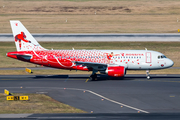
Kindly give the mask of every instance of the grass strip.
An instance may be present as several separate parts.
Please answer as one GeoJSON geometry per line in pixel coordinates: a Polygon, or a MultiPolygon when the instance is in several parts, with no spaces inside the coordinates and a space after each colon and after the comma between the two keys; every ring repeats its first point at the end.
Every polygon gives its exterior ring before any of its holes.
{"type": "Polygon", "coordinates": [[[42,94],[27,94],[15,93],[12,95],[17,96],[29,96],[29,100],[27,101],[7,101],[6,99],[6,95],[5,95],[2,93],[0,93],[0,114],[15,114],[22,113],[20,114],[27,113],[86,113],[86,112],[81,110],[59,102],[46,95],[42,94]]]}

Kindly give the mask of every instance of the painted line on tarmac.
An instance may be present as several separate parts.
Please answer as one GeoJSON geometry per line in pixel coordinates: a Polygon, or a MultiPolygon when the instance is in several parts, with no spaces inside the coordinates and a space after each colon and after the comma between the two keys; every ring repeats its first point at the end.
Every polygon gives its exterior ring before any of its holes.
{"type": "Polygon", "coordinates": [[[32,89],[37,88],[47,88],[56,89],[71,90],[85,91],[97,96],[102,98],[106,100],[119,105],[124,106],[131,109],[135,110],[139,112],[139,111],[144,113],[148,113],[150,112],[141,109],[130,106],[116,101],[103,96],[90,90],[83,89],[73,88],[64,88],[50,87],[24,87],[27,88],[31,88],[29,89],[34,88],[32,89]]]}

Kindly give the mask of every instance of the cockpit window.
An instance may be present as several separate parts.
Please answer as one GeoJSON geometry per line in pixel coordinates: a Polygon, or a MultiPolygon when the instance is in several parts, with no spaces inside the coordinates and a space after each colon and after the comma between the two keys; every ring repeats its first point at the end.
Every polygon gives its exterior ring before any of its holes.
{"type": "Polygon", "coordinates": [[[162,59],[167,57],[164,55],[160,55],[159,54],[158,59],[162,59]]]}
{"type": "Polygon", "coordinates": [[[161,58],[166,58],[166,56],[164,55],[162,55],[161,58]]]}

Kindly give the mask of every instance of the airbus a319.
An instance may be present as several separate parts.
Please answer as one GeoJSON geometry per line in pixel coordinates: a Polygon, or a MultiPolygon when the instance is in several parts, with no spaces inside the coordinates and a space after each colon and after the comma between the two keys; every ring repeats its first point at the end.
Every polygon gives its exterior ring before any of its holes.
{"type": "Polygon", "coordinates": [[[159,52],[148,50],[73,50],[49,50],[42,47],[29,32],[23,25],[20,21],[16,20],[11,20],[10,22],[13,33],[15,43],[17,50],[18,51],[12,52],[8,52],[7,55],[9,57],[23,61],[32,63],[49,67],[59,68],[60,69],[75,70],[92,71],[91,77],[90,75],[91,80],[95,80],[97,79],[97,75],[96,73],[98,72],[102,74],[107,74],[108,76],[117,77],[124,77],[126,73],[127,70],[146,70],[148,79],[150,78],[149,71],[150,70],[155,70],[168,68],[174,65],[173,61],[168,58],[163,54],[159,52]]]}

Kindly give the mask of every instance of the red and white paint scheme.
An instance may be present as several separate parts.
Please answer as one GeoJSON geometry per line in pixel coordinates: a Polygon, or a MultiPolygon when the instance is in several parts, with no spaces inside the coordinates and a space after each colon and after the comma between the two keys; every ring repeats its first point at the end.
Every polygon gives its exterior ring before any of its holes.
{"type": "Polygon", "coordinates": [[[11,20],[10,22],[12,29],[17,51],[7,53],[7,56],[13,58],[27,62],[28,62],[45,66],[57,68],[62,69],[77,70],[92,71],[91,79],[93,80],[97,78],[96,72],[100,72],[102,74],[106,74],[110,76],[117,77],[122,77],[126,74],[126,70],[146,70],[148,79],[150,78],[149,74],[149,70],[152,70],[168,68],[174,65],[173,61],[167,58],[161,53],[155,51],[145,50],[73,50],[49,50],[42,47],[34,38],[23,25],[20,21],[15,20],[11,20]]]}

